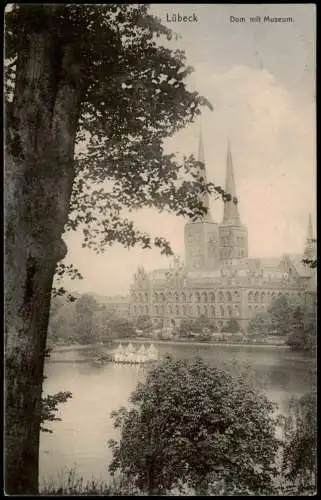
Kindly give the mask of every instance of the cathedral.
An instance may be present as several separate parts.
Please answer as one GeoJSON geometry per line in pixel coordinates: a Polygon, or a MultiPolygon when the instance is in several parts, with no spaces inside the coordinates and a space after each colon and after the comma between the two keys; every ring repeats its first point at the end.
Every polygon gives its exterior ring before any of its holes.
{"type": "MultiPolygon", "coordinates": [[[[273,300],[279,295],[284,294],[292,301],[303,299],[306,293],[314,289],[314,283],[316,272],[302,262],[303,258],[316,259],[316,241],[313,237],[311,214],[309,218],[306,244],[303,255],[284,255],[279,258],[268,258],[256,259],[248,256],[248,229],[241,221],[236,193],[231,147],[228,142],[227,150],[225,191],[231,195],[230,201],[224,201],[224,211],[222,220],[219,224],[212,219],[209,209],[209,194],[202,194],[202,203],[208,209],[206,215],[193,222],[186,222],[184,231],[185,257],[184,266],[176,257],[171,268],[154,270],[148,274],[141,265],[135,274],[129,297],[129,307],[131,319],[135,320],[140,316],[149,316],[157,327],[172,328],[179,325],[183,319],[194,318],[205,315],[214,323],[219,331],[228,324],[231,319],[236,319],[242,331],[246,332],[250,320],[258,314],[266,311],[273,300]]],[[[206,181],[206,172],[202,137],[200,137],[198,156],[202,176],[206,181]]]]}

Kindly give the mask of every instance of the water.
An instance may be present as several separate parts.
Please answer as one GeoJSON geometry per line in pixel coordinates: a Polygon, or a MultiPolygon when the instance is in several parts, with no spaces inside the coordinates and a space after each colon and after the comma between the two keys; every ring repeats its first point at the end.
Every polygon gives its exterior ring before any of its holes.
{"type": "MultiPolygon", "coordinates": [[[[47,481],[61,475],[62,469],[76,467],[85,479],[108,477],[107,467],[111,459],[111,452],[107,445],[107,439],[119,437],[114,428],[110,412],[128,403],[128,397],[142,377],[142,371],[136,366],[106,364],[100,367],[94,366],[91,362],[91,349],[74,348],[52,353],[51,359],[46,365],[45,373],[47,377],[44,387],[45,395],[67,390],[72,392],[73,398],[60,406],[59,416],[63,421],[47,425],[53,430],[53,434],[41,433],[40,452],[40,482],[47,481]]],[[[191,358],[198,354],[210,364],[220,367],[233,361],[251,366],[255,375],[256,385],[273,401],[277,402],[282,413],[286,413],[290,396],[298,396],[310,389],[309,371],[313,364],[312,360],[301,354],[292,352],[285,348],[278,348],[266,346],[239,346],[175,344],[158,344],[160,356],[169,351],[179,358],[191,358]]]]}

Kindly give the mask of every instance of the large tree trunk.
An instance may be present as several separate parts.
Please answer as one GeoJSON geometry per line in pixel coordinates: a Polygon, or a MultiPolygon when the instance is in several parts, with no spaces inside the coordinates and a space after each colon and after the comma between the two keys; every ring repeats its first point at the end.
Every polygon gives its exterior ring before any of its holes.
{"type": "Polygon", "coordinates": [[[80,101],[80,91],[75,82],[68,79],[66,68],[70,68],[70,49],[66,48],[60,52],[61,61],[57,61],[56,42],[48,29],[32,34],[17,61],[17,76],[14,99],[10,111],[13,123],[8,121],[7,126],[10,137],[6,146],[5,167],[6,192],[5,197],[5,404],[5,490],[7,494],[38,494],[40,415],[44,363],[52,284],[57,262],[66,255],[66,246],[61,238],[67,218],[74,175],[73,156],[80,101]],[[57,67],[60,72],[57,80],[57,67]]]}

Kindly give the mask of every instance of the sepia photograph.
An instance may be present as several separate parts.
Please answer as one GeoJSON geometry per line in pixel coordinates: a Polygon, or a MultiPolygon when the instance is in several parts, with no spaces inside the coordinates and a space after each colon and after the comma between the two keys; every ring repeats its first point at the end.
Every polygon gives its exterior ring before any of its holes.
{"type": "Polygon", "coordinates": [[[313,496],[317,494],[317,352],[316,4],[24,3],[6,4],[4,11],[4,473],[3,492],[8,496],[313,496]]]}

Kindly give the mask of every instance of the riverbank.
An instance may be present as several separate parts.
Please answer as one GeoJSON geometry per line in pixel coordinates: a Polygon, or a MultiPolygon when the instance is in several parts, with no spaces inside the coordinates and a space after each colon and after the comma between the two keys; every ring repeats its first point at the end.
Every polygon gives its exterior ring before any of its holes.
{"type": "Polygon", "coordinates": [[[92,348],[108,348],[113,349],[120,343],[144,344],[148,344],[152,343],[156,345],[182,345],[205,346],[223,346],[240,347],[284,349],[290,350],[289,345],[283,344],[251,343],[210,341],[205,341],[201,342],[177,340],[173,341],[169,340],[158,340],[142,338],[131,339],[125,338],[121,338],[117,339],[113,339],[112,343],[104,344],[91,344],[83,345],[79,344],[59,345],[52,347],[52,352],[57,352],[75,350],[80,350],[92,348]]]}

